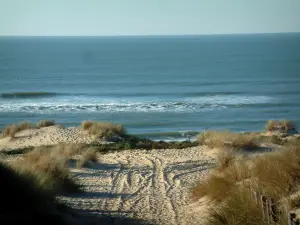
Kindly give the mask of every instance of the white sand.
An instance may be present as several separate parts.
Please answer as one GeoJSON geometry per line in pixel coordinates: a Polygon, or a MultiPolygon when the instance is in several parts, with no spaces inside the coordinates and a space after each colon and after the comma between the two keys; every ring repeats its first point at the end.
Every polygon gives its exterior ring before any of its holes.
{"type": "Polygon", "coordinates": [[[111,153],[103,155],[99,155],[99,163],[90,165],[89,168],[79,169],[72,169],[76,176],[84,186],[85,193],[68,197],[61,197],[62,200],[76,209],[85,210],[100,215],[105,215],[110,214],[116,216],[123,216],[145,220],[161,225],[197,225],[202,224],[204,219],[206,218],[205,213],[207,209],[207,202],[196,202],[192,199],[191,192],[192,188],[207,175],[214,162],[214,153],[200,147],[195,147],[186,149],[177,149],[155,150],[148,151],[142,150],[134,150],[111,153]]]}

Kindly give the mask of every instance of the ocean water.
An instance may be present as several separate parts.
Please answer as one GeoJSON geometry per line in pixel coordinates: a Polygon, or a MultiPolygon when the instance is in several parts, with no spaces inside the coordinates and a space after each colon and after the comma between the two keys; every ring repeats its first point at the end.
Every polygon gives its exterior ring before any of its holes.
{"type": "Polygon", "coordinates": [[[290,119],[300,125],[300,33],[288,34],[224,35],[189,36],[117,37],[0,37],[0,128],[7,124],[28,120],[33,122],[43,119],[52,119],[67,126],[78,126],[82,120],[100,120],[123,124],[130,133],[154,139],[171,140],[191,138],[197,132],[209,129],[243,131],[262,131],[267,120],[272,119],[290,119]]]}

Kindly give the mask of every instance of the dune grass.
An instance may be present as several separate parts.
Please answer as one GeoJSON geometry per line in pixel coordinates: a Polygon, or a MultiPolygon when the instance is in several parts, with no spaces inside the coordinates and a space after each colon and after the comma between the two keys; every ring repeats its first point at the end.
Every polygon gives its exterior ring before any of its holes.
{"type": "Polygon", "coordinates": [[[83,121],[81,124],[81,125],[83,129],[88,131],[89,134],[101,139],[108,139],[114,137],[112,136],[117,136],[121,137],[125,135],[126,135],[126,133],[125,129],[122,125],[110,123],[111,122],[92,121],[83,121]]]}
{"type": "Polygon", "coordinates": [[[29,177],[34,180],[35,184],[38,188],[44,189],[49,192],[56,194],[75,193],[80,191],[80,185],[75,181],[70,172],[68,166],[68,161],[66,156],[69,154],[71,147],[64,147],[58,146],[53,148],[41,147],[34,150],[28,153],[22,158],[12,163],[11,166],[15,171],[21,175],[29,177]]]}
{"type": "Polygon", "coordinates": [[[54,196],[40,187],[37,187],[35,181],[29,177],[21,175],[12,168],[0,162],[0,181],[1,179],[0,192],[1,199],[0,208],[1,213],[0,220],[0,224],[47,224],[45,225],[55,224],[62,225],[66,223],[62,215],[62,206],[66,211],[66,207],[57,202],[54,196]]]}
{"type": "Polygon", "coordinates": [[[36,125],[37,128],[41,128],[45,127],[54,126],[55,125],[55,121],[53,120],[40,120],[36,125]]]}
{"type": "Polygon", "coordinates": [[[276,214],[276,221],[268,220],[259,202],[255,200],[250,189],[246,185],[242,184],[243,185],[236,186],[234,190],[226,201],[214,208],[210,212],[210,216],[206,225],[286,225],[288,220],[287,215],[285,214],[276,214]]]}
{"type": "MultiPolygon", "coordinates": [[[[226,224],[230,225],[249,224],[267,224],[262,217],[262,210],[258,208],[258,203],[253,201],[253,195],[251,198],[249,190],[254,189],[268,198],[272,198],[276,202],[276,206],[280,208],[284,206],[283,199],[288,198],[299,190],[300,186],[300,145],[288,145],[279,151],[267,153],[263,155],[249,158],[239,156],[235,156],[230,152],[221,153],[217,162],[216,168],[211,173],[205,181],[199,184],[194,188],[193,193],[196,198],[201,198],[205,196],[214,201],[219,202],[217,207],[211,210],[209,225],[214,224],[226,224]]],[[[287,219],[284,214],[278,214],[278,222],[273,224],[282,225],[287,223],[287,219]]],[[[289,205],[285,205],[285,207],[291,208],[298,204],[297,197],[295,201],[290,201],[289,205]]]]}
{"type": "Polygon", "coordinates": [[[199,143],[199,144],[206,145],[209,147],[214,148],[218,148],[229,147],[237,149],[253,149],[257,147],[258,147],[258,143],[256,141],[255,136],[251,134],[247,134],[235,133],[227,131],[205,131],[198,135],[197,139],[199,143]]]}
{"type": "Polygon", "coordinates": [[[293,121],[287,120],[281,120],[277,121],[273,120],[269,120],[266,125],[265,127],[266,131],[275,131],[288,132],[290,130],[296,131],[296,125],[293,121]]]}
{"type": "Polygon", "coordinates": [[[90,149],[85,150],[85,152],[81,155],[79,159],[78,159],[76,164],[77,168],[81,168],[87,166],[88,162],[94,162],[94,163],[98,161],[97,157],[97,153],[96,149],[92,148],[88,148],[90,149]]]}
{"type": "Polygon", "coordinates": [[[36,125],[29,123],[31,122],[25,121],[15,124],[9,125],[4,128],[1,134],[1,136],[2,138],[7,137],[15,138],[15,134],[18,132],[29,129],[34,128],[39,128],[51,126],[55,125],[55,121],[51,120],[40,120],[36,125]]]}
{"type": "Polygon", "coordinates": [[[33,127],[28,121],[24,121],[17,124],[13,124],[5,127],[3,131],[2,132],[1,136],[2,138],[7,137],[9,137],[14,138],[16,133],[21,131],[24,130],[29,129],[33,127]]]}

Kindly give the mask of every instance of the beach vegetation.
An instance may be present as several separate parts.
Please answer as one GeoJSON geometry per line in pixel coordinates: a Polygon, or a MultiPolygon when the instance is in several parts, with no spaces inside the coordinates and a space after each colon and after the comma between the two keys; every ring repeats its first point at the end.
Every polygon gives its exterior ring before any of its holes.
{"type": "Polygon", "coordinates": [[[266,217],[262,217],[263,209],[259,207],[262,203],[257,198],[254,202],[254,194],[259,193],[259,198],[271,199],[278,209],[282,208],[291,209],[299,204],[299,198],[295,197],[287,203],[283,199],[290,199],[293,194],[298,192],[300,185],[300,145],[288,145],[283,147],[280,151],[269,152],[262,155],[252,156],[244,156],[237,154],[235,157],[233,152],[220,153],[216,166],[211,172],[206,179],[197,185],[193,190],[193,194],[196,200],[205,196],[209,199],[218,203],[210,212],[210,221],[206,224],[226,224],[230,225],[247,224],[287,224],[287,214],[277,213],[276,223],[265,223],[266,217]]]}
{"type": "Polygon", "coordinates": [[[98,161],[97,154],[97,150],[94,148],[89,148],[87,149],[86,149],[77,161],[76,166],[78,167],[76,168],[81,168],[87,166],[89,162],[97,163],[96,162],[98,161]]]}
{"type": "Polygon", "coordinates": [[[69,170],[67,157],[60,152],[65,152],[65,149],[61,150],[57,147],[41,147],[37,148],[26,154],[21,158],[12,162],[11,167],[19,174],[23,176],[30,177],[38,188],[43,189],[54,194],[76,193],[80,191],[80,185],[76,182],[74,178],[71,174],[69,170]]]}
{"type": "Polygon", "coordinates": [[[32,128],[34,127],[28,122],[26,121],[22,122],[18,123],[20,124],[14,124],[6,126],[3,130],[1,134],[1,136],[2,138],[7,137],[15,138],[15,134],[20,131],[32,128]]]}
{"type": "Polygon", "coordinates": [[[272,132],[273,131],[285,132],[286,133],[290,131],[296,131],[296,125],[293,121],[287,120],[278,120],[280,121],[269,120],[266,125],[265,127],[266,131],[272,132]]]}
{"type": "Polygon", "coordinates": [[[96,138],[103,139],[110,139],[114,137],[115,136],[119,137],[123,137],[126,133],[126,131],[124,127],[122,125],[118,124],[114,124],[109,122],[95,121],[83,121],[81,125],[83,129],[88,131],[89,134],[95,136],[96,138]]]}
{"type": "Polygon", "coordinates": [[[235,133],[228,131],[206,131],[201,133],[197,136],[197,139],[198,143],[202,145],[206,145],[211,148],[229,148],[227,147],[238,149],[246,149],[244,150],[253,149],[260,147],[255,138],[255,135],[249,134],[235,133]]]}
{"type": "Polygon", "coordinates": [[[22,174],[22,175],[12,167],[3,163],[0,163],[0,178],[1,182],[0,189],[1,202],[0,207],[1,213],[0,220],[0,224],[47,224],[45,225],[56,224],[61,225],[66,224],[66,221],[62,215],[68,211],[67,207],[58,202],[54,196],[40,186],[36,186],[36,181],[30,176],[22,174]]]}
{"type": "Polygon", "coordinates": [[[53,120],[40,120],[36,125],[37,128],[41,128],[45,127],[54,126],[55,125],[55,121],[53,120]]]}

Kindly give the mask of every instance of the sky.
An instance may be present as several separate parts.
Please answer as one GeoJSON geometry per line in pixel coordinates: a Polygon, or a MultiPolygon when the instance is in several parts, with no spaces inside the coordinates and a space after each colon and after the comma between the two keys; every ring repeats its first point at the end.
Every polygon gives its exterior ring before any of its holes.
{"type": "Polygon", "coordinates": [[[300,32],[300,0],[0,0],[0,35],[45,36],[98,36],[131,35],[179,35],[202,34],[221,34],[256,33],[300,32]]]}

